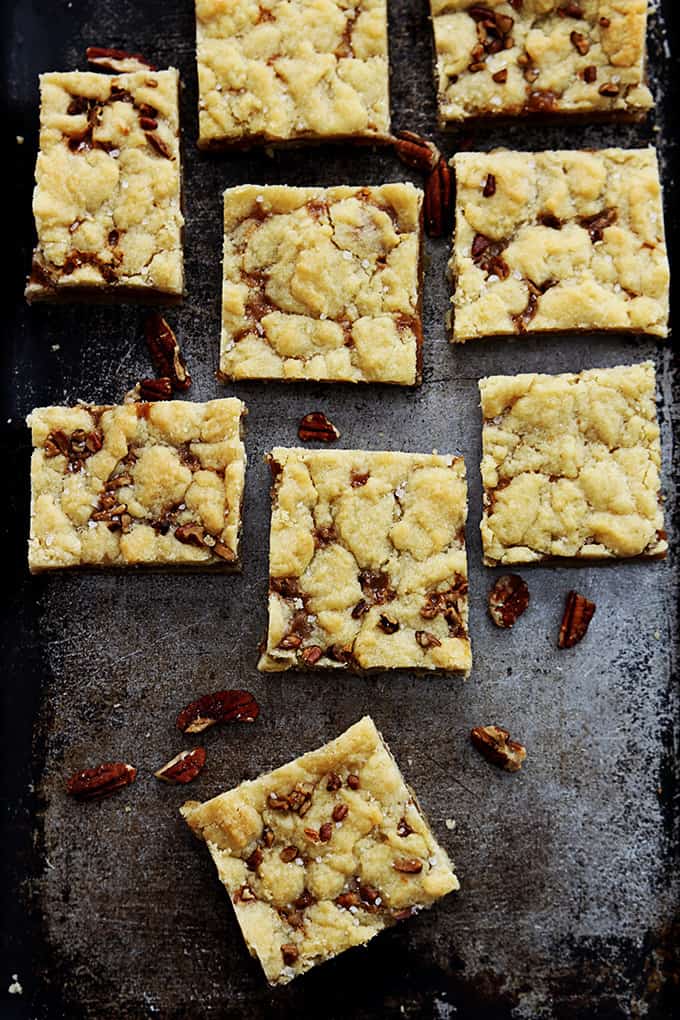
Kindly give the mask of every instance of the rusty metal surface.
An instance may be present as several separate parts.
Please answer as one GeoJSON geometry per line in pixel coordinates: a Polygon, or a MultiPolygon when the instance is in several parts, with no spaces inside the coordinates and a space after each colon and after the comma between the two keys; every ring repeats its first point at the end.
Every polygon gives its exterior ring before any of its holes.
{"type": "MultiPolygon", "coordinates": [[[[476,379],[489,372],[565,371],[653,358],[658,368],[667,515],[673,550],[677,533],[672,432],[678,423],[677,359],[670,344],[635,339],[550,338],[448,346],[445,330],[447,241],[427,242],[424,383],[415,391],[378,387],[217,383],[222,189],[235,183],[364,184],[410,177],[390,152],[341,146],[210,159],[196,152],[196,91],[191,0],[87,0],[77,3],[39,1],[3,6],[3,55],[12,171],[7,212],[13,253],[6,321],[2,442],[8,480],[3,528],[6,562],[2,755],[4,843],[2,1017],[104,1020],[303,1017],[548,1018],[678,1016],[678,694],[673,682],[677,641],[677,556],[660,563],[526,568],[532,605],[512,633],[497,631],[485,612],[486,594],[497,572],[480,565],[480,419],[476,379]],[[30,190],[37,135],[37,72],[82,66],[86,44],[124,45],[182,69],[189,298],[171,314],[195,379],[192,400],[235,392],[249,404],[243,574],[239,576],[64,576],[30,579],[25,568],[28,444],[21,418],[36,404],[117,400],[149,368],[142,338],[143,312],[134,308],[25,308],[20,293],[32,241],[30,190]],[[210,763],[189,794],[202,799],[318,745],[370,711],[459,868],[461,894],[274,993],[248,955],[208,854],[190,835],[176,812],[187,792],[157,783],[151,773],[185,745],[173,722],[178,708],[206,691],[233,685],[252,689],[263,707],[257,724],[205,733],[210,763]],[[255,649],[264,629],[269,485],[263,454],[274,445],[295,444],[298,418],[311,409],[323,409],[342,430],[341,446],[463,452],[470,481],[469,551],[474,672],[468,683],[447,676],[257,674],[255,649]],[[75,804],[63,795],[64,777],[77,768],[109,759],[131,760],[140,770],[135,786],[102,803],[75,804]],[[506,726],[529,748],[526,767],[514,777],[490,768],[467,741],[471,726],[494,721],[506,726]],[[565,593],[573,586],[598,603],[587,639],[572,650],[557,651],[556,639],[565,593]],[[6,993],[16,973],[24,994],[6,993]]],[[[648,126],[543,128],[534,124],[474,131],[473,148],[660,144],[670,240],[678,223],[671,130],[678,91],[661,14],[652,19],[650,64],[660,108],[648,126]]],[[[393,124],[431,134],[435,118],[427,17],[421,0],[392,0],[390,7],[393,124]]],[[[455,137],[440,140],[451,155],[455,137]]]]}

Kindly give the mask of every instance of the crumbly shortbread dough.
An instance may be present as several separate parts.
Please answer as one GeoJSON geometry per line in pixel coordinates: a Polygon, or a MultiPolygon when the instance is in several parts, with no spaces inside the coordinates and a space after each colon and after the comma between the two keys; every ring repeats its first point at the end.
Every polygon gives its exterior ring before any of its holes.
{"type": "Polygon", "coordinates": [[[370,138],[387,134],[390,126],[386,0],[196,0],[199,95],[199,146],[205,149],[265,143],[353,137],[370,138]]]}
{"type": "Polygon", "coordinates": [[[41,76],[40,148],[37,160],[33,208],[38,239],[26,292],[28,301],[65,301],[85,297],[101,300],[178,300],[184,291],[182,228],[178,93],[179,73],[174,69],[113,75],[85,72],[48,73],[41,76]]]}
{"type": "Polygon", "coordinates": [[[664,556],[668,547],[660,501],[660,443],[655,404],[655,372],[651,361],[635,365],[583,371],[579,374],[498,376],[482,379],[479,384],[484,422],[482,469],[484,508],[481,530],[486,565],[526,563],[554,557],[590,559],[664,556]]]}
{"type": "Polygon", "coordinates": [[[347,668],[358,671],[401,668],[469,673],[472,658],[467,628],[467,569],[464,532],[467,511],[465,469],[462,457],[391,452],[336,451],[275,448],[270,456],[274,483],[270,546],[269,630],[259,669],[267,671],[294,668],[347,668]]]}
{"type": "Polygon", "coordinates": [[[293,380],[300,379],[358,382],[382,382],[406,385],[419,383],[422,339],[421,314],[421,222],[422,192],[406,182],[365,188],[335,187],[329,189],[246,185],[224,192],[224,257],[220,375],[226,379],[260,378],[293,380]]]}
{"type": "Polygon", "coordinates": [[[581,330],[629,331],[665,337],[668,333],[669,275],[658,164],[654,149],[577,151],[463,153],[455,156],[456,192],[455,238],[450,268],[454,286],[453,342],[490,335],[581,330]]]}
{"type": "Polygon", "coordinates": [[[33,573],[57,568],[138,566],[230,570],[237,566],[246,451],[241,438],[241,422],[246,406],[236,398],[199,403],[175,401],[107,406],[46,407],[34,410],[28,418],[34,446],[31,465],[32,491],[29,566],[33,573]]]}
{"type": "Polygon", "coordinates": [[[370,717],[365,717],[333,741],[276,770],[202,803],[186,802],[180,812],[195,833],[206,842],[234,908],[249,951],[259,960],[270,984],[283,984],[351,947],[366,943],[382,930],[460,887],[445,850],[437,843],[418,804],[370,717]]]}
{"type": "Polygon", "coordinates": [[[439,113],[441,126],[471,118],[538,115],[639,119],[653,106],[653,98],[646,84],[645,68],[647,0],[513,0],[486,0],[482,5],[472,0],[430,0],[435,42],[439,113]]]}

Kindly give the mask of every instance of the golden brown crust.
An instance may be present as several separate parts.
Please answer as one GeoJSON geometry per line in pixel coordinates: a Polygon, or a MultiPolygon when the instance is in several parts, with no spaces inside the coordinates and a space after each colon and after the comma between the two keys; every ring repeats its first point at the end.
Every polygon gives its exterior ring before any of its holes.
{"type": "Polygon", "coordinates": [[[422,333],[420,308],[422,233],[421,220],[422,192],[405,182],[365,188],[336,187],[327,189],[248,185],[227,190],[224,197],[224,257],[220,375],[226,379],[260,378],[289,380],[305,379],[414,385],[419,382],[422,333]]]}
{"type": "Polygon", "coordinates": [[[361,672],[378,669],[403,668],[470,673],[471,653],[467,625],[467,569],[464,536],[466,513],[465,469],[462,459],[438,455],[332,450],[274,449],[270,457],[275,477],[270,545],[269,624],[266,645],[258,668],[268,671],[295,668],[344,668],[361,672]]]}
{"type": "Polygon", "coordinates": [[[276,770],[202,803],[187,802],[180,811],[195,834],[206,842],[229,896],[250,952],[259,959],[269,983],[281,985],[350,947],[364,944],[389,925],[430,905],[459,886],[446,851],[437,843],[422,812],[370,717],[365,717],[333,741],[276,770]]]}
{"type": "Polygon", "coordinates": [[[481,527],[485,564],[490,565],[536,562],[547,559],[597,559],[663,556],[668,548],[660,503],[660,445],[655,403],[655,376],[652,362],[635,365],[584,371],[579,374],[498,376],[479,381],[484,420],[482,471],[484,490],[484,511],[481,527]]]}
{"type": "Polygon", "coordinates": [[[90,72],[49,73],[41,76],[41,129],[33,207],[38,239],[26,292],[28,301],[108,300],[179,301],[183,292],[181,181],[179,142],[178,71],[141,71],[113,76],[90,72]]]}
{"type": "Polygon", "coordinates": [[[199,94],[199,147],[206,148],[349,138],[384,138],[389,132],[389,95],[386,0],[311,0],[196,0],[199,94]]]}
{"type": "Polygon", "coordinates": [[[32,572],[80,566],[118,568],[130,566],[234,570],[238,565],[238,547],[246,456],[239,430],[245,406],[233,398],[202,403],[174,401],[107,406],[48,407],[34,410],[28,420],[33,435],[31,528],[29,544],[29,565],[32,572]]]}
{"type": "Polygon", "coordinates": [[[489,153],[461,153],[454,157],[457,184],[455,240],[450,266],[454,284],[453,342],[484,336],[571,330],[618,330],[666,336],[668,331],[669,281],[660,180],[655,150],[611,150],[527,153],[499,150],[489,153]]]}
{"type": "Polygon", "coordinates": [[[522,0],[518,3],[504,0],[431,0],[435,43],[440,122],[443,127],[463,120],[505,116],[522,116],[640,118],[654,105],[645,77],[645,45],[647,0],[581,0],[577,3],[566,3],[562,0],[522,0]]]}

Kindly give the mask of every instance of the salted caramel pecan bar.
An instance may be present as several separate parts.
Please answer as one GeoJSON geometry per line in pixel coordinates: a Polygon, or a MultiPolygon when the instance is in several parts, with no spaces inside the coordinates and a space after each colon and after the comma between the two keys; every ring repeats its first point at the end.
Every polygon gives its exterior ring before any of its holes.
{"type": "Polygon", "coordinates": [[[34,449],[31,465],[32,490],[29,565],[32,573],[61,568],[86,567],[106,568],[139,567],[232,570],[238,567],[240,522],[246,457],[240,429],[245,407],[241,401],[233,398],[200,403],[168,401],[107,406],[45,407],[34,410],[29,417],[34,449]]]}
{"type": "Polygon", "coordinates": [[[359,672],[397,668],[470,673],[471,649],[468,633],[467,570],[464,531],[467,511],[465,469],[463,458],[433,454],[275,448],[269,458],[274,478],[270,549],[269,616],[267,639],[258,667],[265,672],[298,668],[343,668],[359,672]]]}
{"type": "Polygon", "coordinates": [[[246,148],[252,145],[352,138],[370,140],[388,136],[390,122],[386,0],[196,0],[198,77],[199,81],[199,146],[204,149],[232,147],[246,148]]]}
{"type": "Polygon", "coordinates": [[[655,404],[655,371],[651,361],[630,366],[583,371],[579,374],[496,376],[479,381],[484,425],[481,469],[484,491],[484,508],[481,528],[485,564],[489,565],[526,563],[555,558],[595,560],[599,559],[665,556],[668,546],[660,500],[660,443],[655,404]]]}
{"type": "Polygon", "coordinates": [[[616,119],[641,120],[654,103],[645,75],[647,0],[507,0],[487,0],[482,4],[469,0],[430,0],[436,53],[436,72],[440,126],[445,127],[465,120],[515,116],[579,117],[588,120],[616,119]]]}
{"type": "Polygon", "coordinates": [[[41,76],[40,147],[37,159],[33,210],[38,238],[26,291],[27,301],[132,301],[174,303],[181,299],[184,290],[178,95],[179,76],[177,70],[148,70],[116,75],[87,72],[48,73],[41,76]]]}
{"type": "Polygon", "coordinates": [[[377,382],[410,385],[420,382],[422,337],[421,310],[422,192],[406,182],[361,188],[344,187],[314,188],[245,185],[224,192],[224,257],[220,375],[224,380],[255,378],[266,379],[377,382]]]}
{"type": "Polygon", "coordinates": [[[270,984],[281,985],[354,946],[363,945],[387,927],[416,913],[460,886],[447,854],[436,840],[417,801],[372,720],[366,716],[334,740],[288,764],[202,803],[186,802],[180,811],[195,834],[206,842],[231,901],[249,951],[259,961],[270,984]]]}
{"type": "Polygon", "coordinates": [[[669,271],[665,240],[661,187],[655,150],[608,150],[576,151],[461,153],[454,157],[456,184],[455,237],[450,267],[453,283],[453,342],[485,336],[576,331],[616,331],[668,336],[669,271]]]}

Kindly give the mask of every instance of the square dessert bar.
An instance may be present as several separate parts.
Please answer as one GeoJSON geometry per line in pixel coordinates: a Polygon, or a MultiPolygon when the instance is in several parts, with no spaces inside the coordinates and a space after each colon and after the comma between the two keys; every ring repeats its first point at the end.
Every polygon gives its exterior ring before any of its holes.
{"type": "Polygon", "coordinates": [[[469,0],[430,0],[434,33],[440,126],[445,127],[467,119],[516,116],[578,117],[585,120],[621,119],[641,120],[654,103],[647,85],[645,71],[647,0],[508,0],[486,0],[485,4],[469,0]]]}
{"type": "Polygon", "coordinates": [[[665,337],[668,331],[669,271],[665,242],[661,187],[656,154],[653,149],[633,150],[612,149],[596,151],[574,151],[465,153],[454,156],[456,180],[455,238],[450,268],[454,286],[453,342],[484,336],[563,331],[608,331],[642,333],[665,337]]]}
{"type": "Polygon", "coordinates": [[[173,401],[105,406],[47,407],[34,410],[29,417],[34,449],[31,465],[32,490],[29,565],[32,573],[59,568],[81,567],[114,568],[135,566],[204,570],[232,570],[238,567],[239,538],[246,457],[241,435],[241,420],[246,411],[242,401],[233,398],[200,403],[173,401]]]}
{"type": "Polygon", "coordinates": [[[584,559],[664,557],[668,547],[660,501],[660,445],[655,403],[655,374],[652,362],[628,366],[584,371],[579,374],[496,376],[479,381],[483,416],[483,455],[481,468],[484,491],[484,509],[481,527],[485,564],[489,565],[526,563],[555,558],[584,559]]]}
{"type": "Polygon", "coordinates": [[[269,623],[265,647],[258,666],[263,672],[296,668],[344,668],[359,672],[398,668],[470,673],[471,649],[468,633],[467,570],[464,531],[467,513],[465,467],[461,457],[394,452],[335,451],[276,448],[269,458],[274,479],[270,547],[269,623]]]}
{"type": "Polygon", "coordinates": [[[253,144],[354,138],[373,140],[390,132],[386,0],[196,0],[199,95],[199,147],[206,149],[233,147],[246,148],[253,144]]]}
{"type": "Polygon", "coordinates": [[[247,378],[391,383],[409,386],[420,382],[422,337],[421,310],[422,192],[406,182],[365,188],[333,187],[329,189],[246,185],[224,192],[224,250],[220,376],[226,380],[247,378]]]}
{"type": "Polygon", "coordinates": [[[181,299],[184,290],[178,100],[179,75],[175,69],[159,71],[146,70],[116,75],[87,72],[52,73],[41,75],[40,148],[37,160],[33,207],[38,241],[26,290],[27,301],[133,301],[175,303],[181,299]]]}
{"type": "Polygon", "coordinates": [[[351,947],[365,944],[382,930],[430,905],[460,886],[444,849],[437,843],[416,800],[372,720],[366,716],[334,740],[288,764],[203,803],[187,802],[180,811],[195,834],[206,842],[230,898],[249,951],[260,962],[270,985],[284,984],[351,947]]]}

